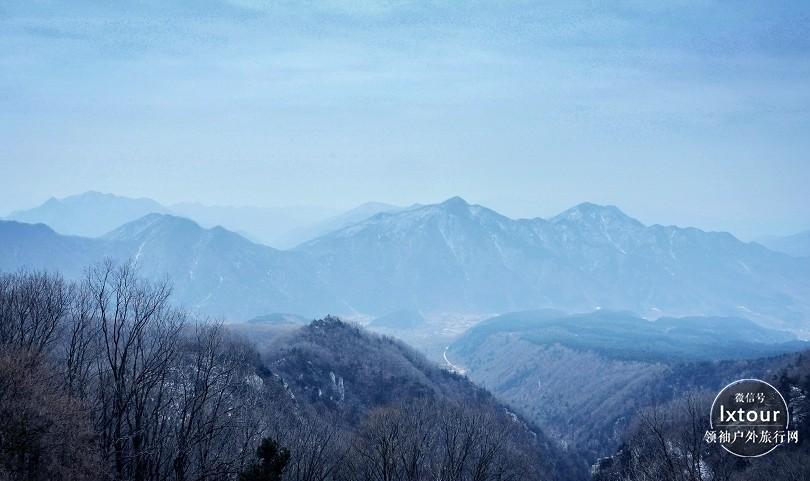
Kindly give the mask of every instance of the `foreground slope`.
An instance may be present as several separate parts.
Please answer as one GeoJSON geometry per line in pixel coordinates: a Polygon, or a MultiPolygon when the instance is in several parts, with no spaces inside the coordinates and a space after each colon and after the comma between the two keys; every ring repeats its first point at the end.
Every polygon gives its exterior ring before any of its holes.
{"type": "Polygon", "coordinates": [[[443,371],[404,345],[329,317],[298,328],[261,323],[226,326],[202,321],[171,305],[167,287],[145,282],[128,265],[105,264],[93,267],[83,281],[67,283],[57,274],[23,272],[0,275],[0,420],[0,479],[138,480],[245,479],[257,471],[253,460],[277,445],[284,448],[275,479],[337,481],[368,479],[412,480],[437,479],[518,479],[527,481],[583,479],[585,465],[571,465],[539,431],[466,379],[443,371]]]}
{"type": "Polygon", "coordinates": [[[693,426],[709,426],[709,414],[717,391],[688,391],[674,392],[665,402],[636,413],[630,427],[623,437],[623,442],[613,455],[599,459],[592,469],[592,481],[644,481],[652,479],[659,481],[701,481],[707,479],[722,479],[738,481],[757,481],[769,479],[804,481],[810,479],[810,441],[810,351],[760,361],[760,365],[767,365],[768,369],[759,369],[760,378],[777,389],[787,404],[790,416],[789,429],[797,432],[797,442],[787,443],[764,456],[744,459],[728,454],[715,444],[704,443],[702,430],[693,430],[693,426]],[[683,452],[690,452],[690,456],[682,456],[683,452]]]}

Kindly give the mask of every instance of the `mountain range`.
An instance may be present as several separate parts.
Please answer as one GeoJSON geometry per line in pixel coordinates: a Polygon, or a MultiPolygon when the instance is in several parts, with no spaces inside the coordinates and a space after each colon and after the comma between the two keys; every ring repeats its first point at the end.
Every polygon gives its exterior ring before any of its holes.
{"type": "Polygon", "coordinates": [[[189,219],[154,212],[120,226],[98,239],[59,235],[47,226],[5,221],[0,223],[0,269],[10,270],[25,266],[62,270],[68,276],[80,275],[82,267],[105,257],[131,260],[149,277],[171,277],[178,301],[206,313],[234,319],[247,319],[272,312],[293,312],[310,317],[327,313],[381,315],[397,311],[498,313],[525,309],[554,308],[573,313],[597,309],[630,310],[646,317],[702,315],[741,316],[779,327],[801,330],[810,325],[810,259],[797,259],[753,243],[743,243],[729,233],[706,232],[693,228],[642,224],[614,207],[583,203],[552,218],[512,219],[457,197],[438,204],[413,206],[375,214],[284,251],[256,243],[222,227],[204,228],[189,219]]]}
{"type": "Polygon", "coordinates": [[[37,207],[12,212],[6,219],[33,224],[44,223],[60,234],[90,237],[98,237],[122,225],[151,213],[169,213],[171,209],[151,199],[145,198],[129,198],[93,191],[58,199],[53,196],[37,207]]]}
{"type": "MultiPolygon", "coordinates": [[[[188,202],[165,205],[149,198],[132,198],[93,191],[58,199],[53,197],[37,207],[12,212],[6,219],[29,223],[45,223],[60,234],[98,237],[122,225],[151,213],[170,214],[191,219],[203,226],[209,228],[221,225],[255,242],[276,246],[286,247],[309,239],[309,228],[317,233],[319,225],[342,227],[341,220],[348,215],[335,209],[313,206],[269,207],[245,206],[214,206],[188,202]]],[[[376,205],[379,209],[394,207],[381,204],[369,203],[354,209],[359,213],[366,212],[373,213],[376,205]]],[[[350,215],[344,222],[351,221],[350,215]]]]}
{"type": "Polygon", "coordinates": [[[781,252],[797,257],[810,257],[810,229],[796,234],[785,236],[772,236],[758,239],[759,243],[774,251],[781,252]]]}
{"type": "Polygon", "coordinates": [[[393,213],[383,213],[297,246],[295,251],[309,254],[319,266],[319,277],[333,288],[336,296],[359,312],[387,312],[398,309],[417,309],[433,311],[497,312],[550,307],[572,312],[602,308],[618,310],[628,309],[649,317],[665,315],[739,315],[784,326],[800,326],[810,319],[810,261],[800,261],[757,244],[740,242],[732,234],[660,225],[646,226],[614,207],[583,203],[550,219],[511,219],[479,205],[471,205],[457,197],[435,205],[420,206],[393,213]]]}
{"type": "Polygon", "coordinates": [[[126,224],[100,238],[88,238],[60,235],[41,223],[34,225],[8,221],[0,221],[0,270],[8,271],[23,267],[58,271],[70,278],[80,277],[85,267],[106,258],[135,264],[143,276],[153,279],[170,279],[174,287],[174,298],[185,306],[206,314],[234,319],[246,319],[271,312],[295,312],[311,315],[321,309],[336,308],[327,287],[322,285],[315,274],[317,270],[306,254],[283,251],[252,242],[237,234],[220,227],[205,229],[190,220],[165,214],[148,214],[140,219],[126,224]]]}

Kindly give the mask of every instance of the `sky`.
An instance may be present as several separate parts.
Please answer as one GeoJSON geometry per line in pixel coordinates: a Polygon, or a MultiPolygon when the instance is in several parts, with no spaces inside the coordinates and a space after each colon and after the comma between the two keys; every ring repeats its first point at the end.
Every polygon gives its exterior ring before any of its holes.
{"type": "Polygon", "coordinates": [[[455,194],[513,217],[551,216],[582,201],[616,205],[641,221],[730,231],[744,239],[810,230],[810,2],[712,1],[557,1],[261,0],[95,1],[6,0],[0,4],[0,215],[58,197],[94,190],[170,203],[186,201],[223,205],[314,205],[345,209],[370,200],[402,205],[441,201],[455,194]]]}

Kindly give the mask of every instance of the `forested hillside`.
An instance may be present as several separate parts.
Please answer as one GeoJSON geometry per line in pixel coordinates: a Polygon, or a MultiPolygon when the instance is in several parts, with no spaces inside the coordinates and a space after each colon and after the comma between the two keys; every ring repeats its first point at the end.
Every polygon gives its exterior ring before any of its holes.
{"type": "Polygon", "coordinates": [[[799,341],[788,333],[763,328],[744,319],[703,317],[685,318],[661,318],[654,322],[639,318],[630,313],[602,311],[573,315],[550,310],[509,313],[483,321],[466,332],[450,346],[446,354],[451,361],[465,369],[470,378],[488,389],[519,412],[539,425],[546,434],[570,452],[585,456],[590,462],[609,454],[621,443],[636,410],[658,403],[666,403],[691,390],[719,390],[730,382],[742,378],[761,378],[773,375],[789,358],[780,354],[808,349],[808,343],[799,341]]]}
{"type": "MultiPolygon", "coordinates": [[[[704,441],[705,432],[708,428],[710,407],[716,395],[714,390],[689,389],[679,392],[667,392],[672,395],[669,401],[651,405],[637,411],[630,422],[622,443],[614,455],[600,459],[593,471],[593,481],[702,481],[709,479],[716,481],[758,481],[768,479],[784,481],[810,481],[810,370],[810,353],[805,352],[762,361],[758,368],[767,367],[760,377],[774,386],[784,397],[790,412],[789,430],[798,431],[797,443],[788,443],[761,457],[740,458],[704,441]]],[[[695,366],[711,377],[735,367],[727,364],[717,369],[708,369],[715,366],[695,366]]]]}
{"type": "Polygon", "coordinates": [[[171,286],[144,281],[131,267],[108,262],[91,267],[82,282],[67,282],[57,275],[25,271],[0,275],[0,436],[0,479],[9,480],[307,480],[500,480],[581,479],[586,476],[583,466],[560,454],[539,430],[495,401],[490,394],[461,377],[439,369],[407,346],[330,317],[301,328],[264,330],[260,324],[248,324],[235,329],[197,319],[170,304],[171,286]]]}

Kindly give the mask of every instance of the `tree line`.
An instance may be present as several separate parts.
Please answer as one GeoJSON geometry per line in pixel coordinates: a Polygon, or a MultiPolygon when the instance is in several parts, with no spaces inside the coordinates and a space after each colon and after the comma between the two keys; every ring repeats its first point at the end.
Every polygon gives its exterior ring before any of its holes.
{"type": "Polygon", "coordinates": [[[489,405],[472,406],[435,398],[412,399],[373,408],[364,414],[360,425],[349,425],[336,414],[312,409],[270,371],[252,343],[220,323],[201,319],[171,305],[171,283],[144,280],[131,265],[106,261],[88,268],[82,280],[70,282],[53,273],[28,271],[0,274],[0,481],[76,480],[157,481],[275,480],[316,481],[511,481],[546,478],[523,446],[531,443],[530,435],[508,412],[489,405]]]}

